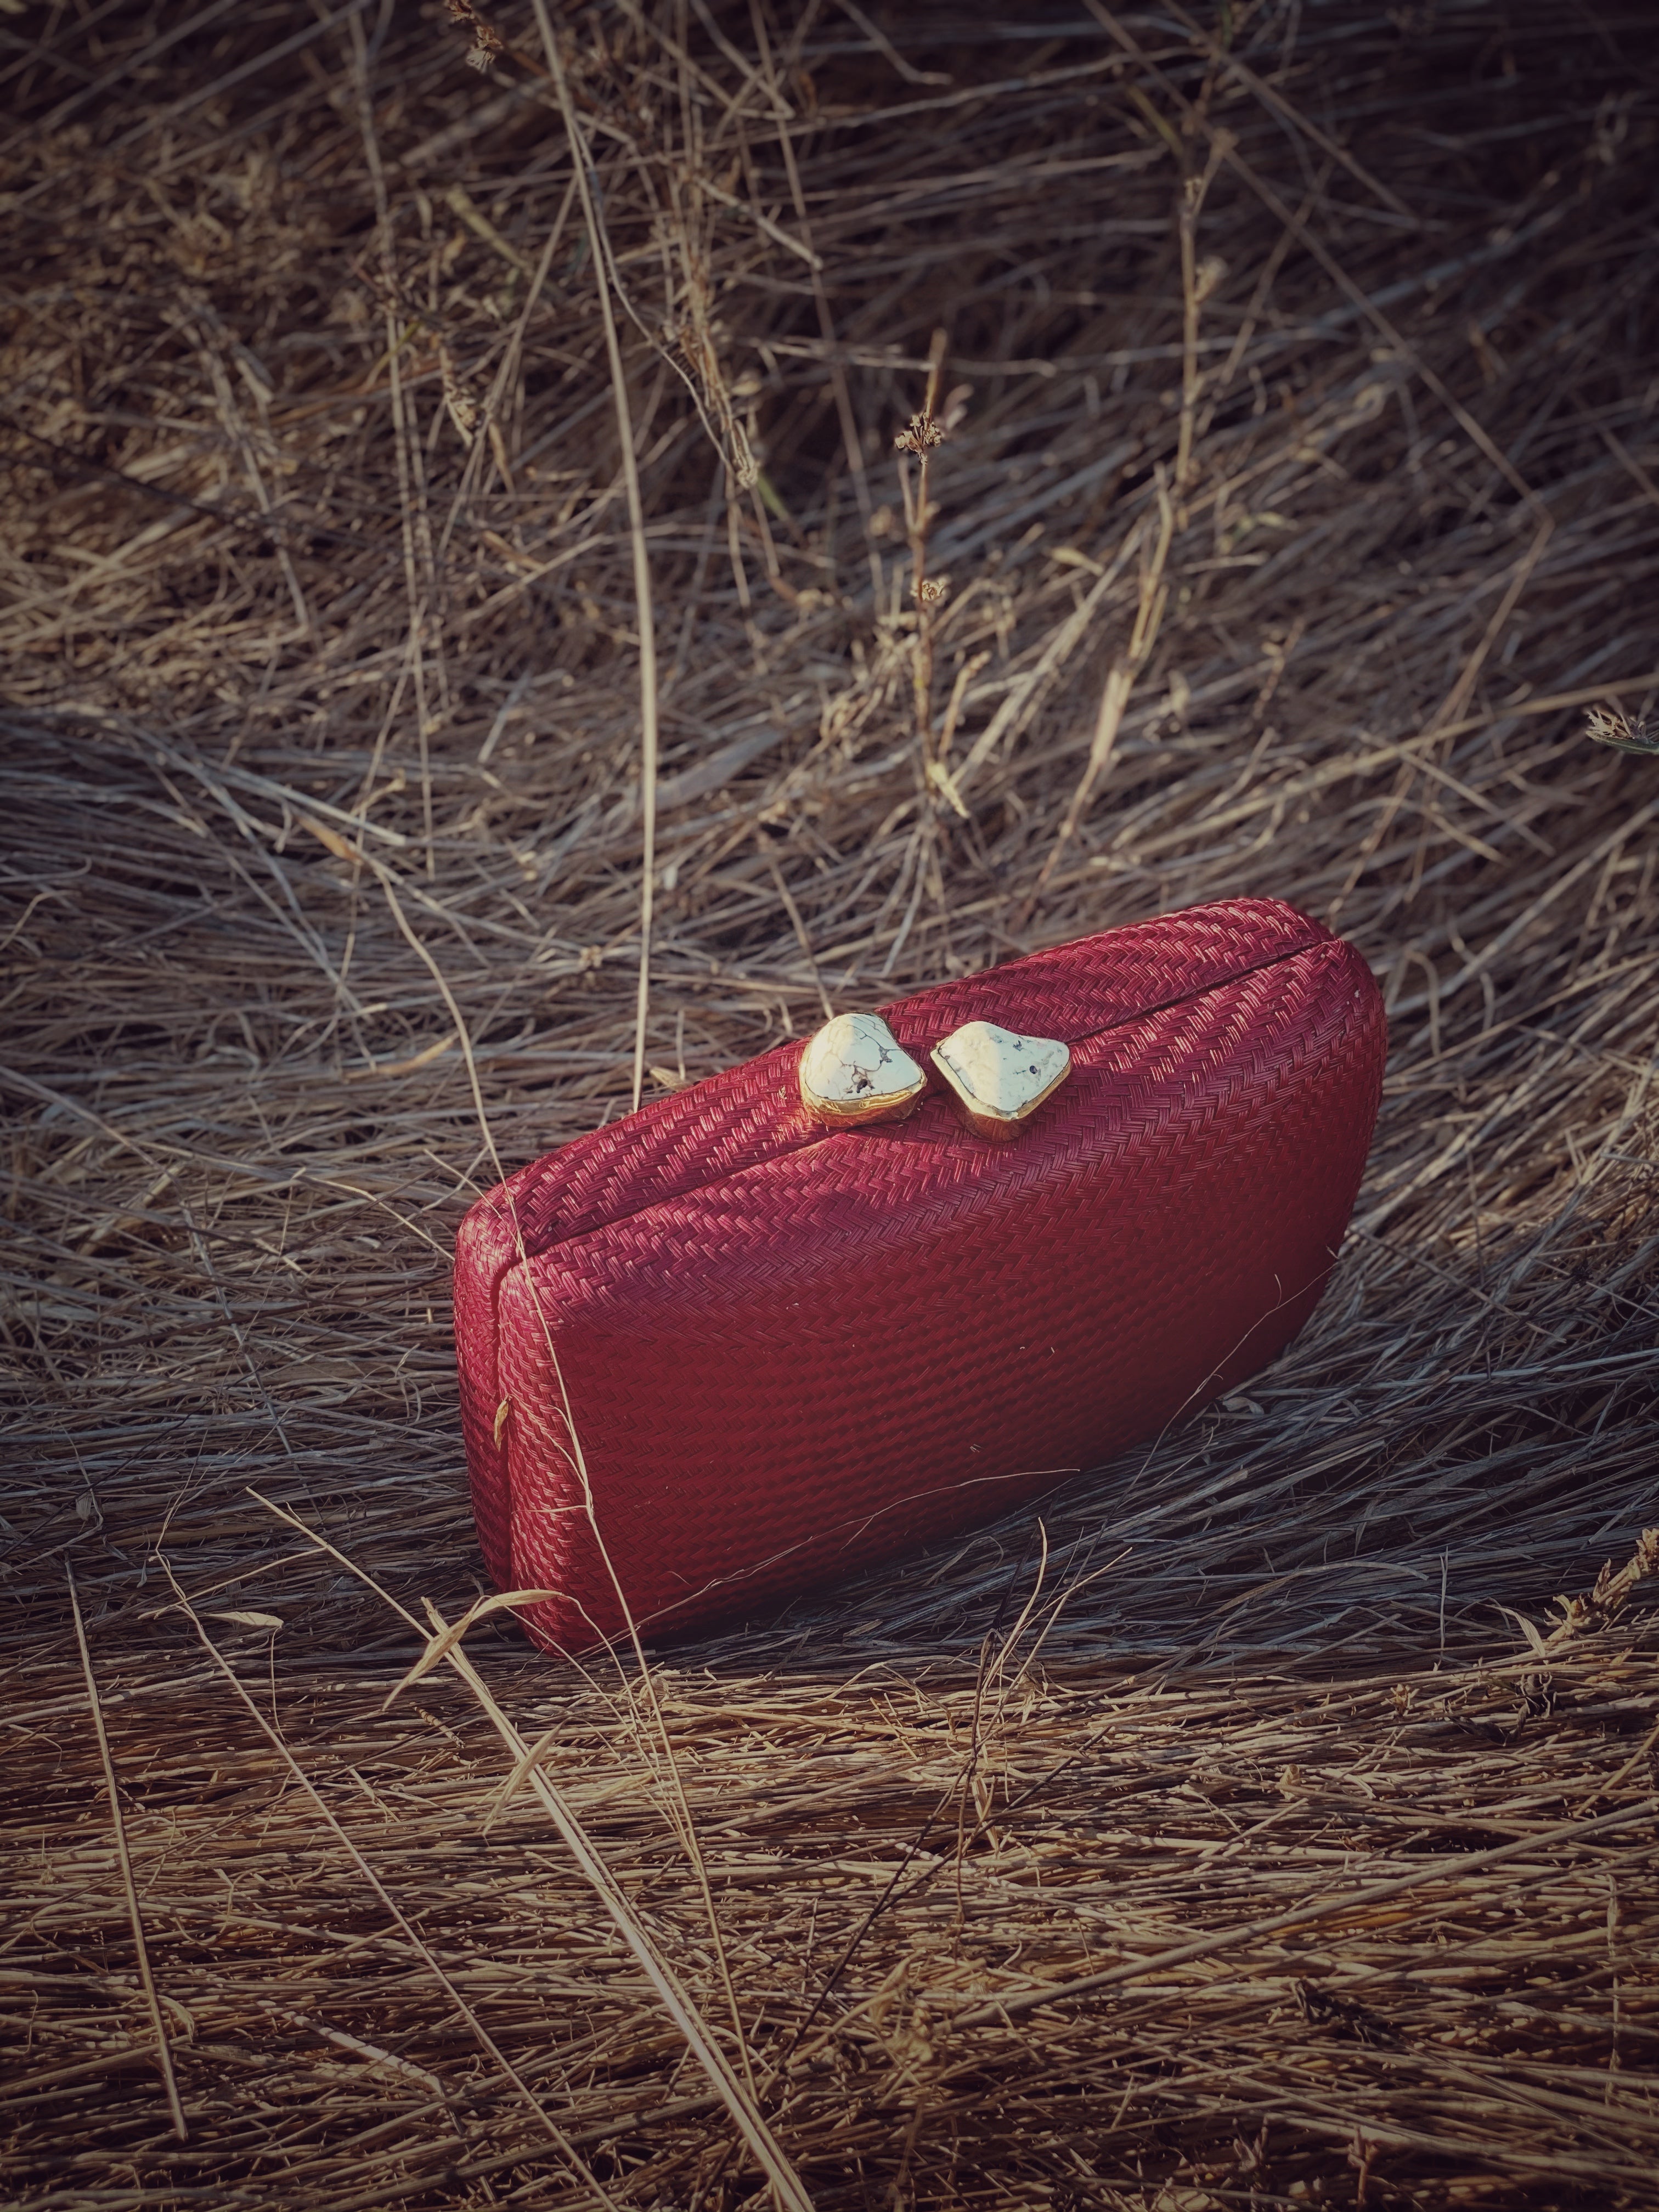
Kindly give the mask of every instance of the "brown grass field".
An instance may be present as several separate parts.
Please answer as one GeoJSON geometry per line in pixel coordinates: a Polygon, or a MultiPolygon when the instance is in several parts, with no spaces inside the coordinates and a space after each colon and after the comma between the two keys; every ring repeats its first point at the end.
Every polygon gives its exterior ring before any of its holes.
{"type": "Polygon", "coordinates": [[[0,640],[4,1141],[0,2200],[27,2208],[1640,2208],[1659,2203],[1659,760],[1639,750],[1659,698],[1659,27],[1646,1],[999,0],[504,0],[475,27],[435,0],[5,0],[0,640]],[[1159,910],[1240,892],[1285,896],[1352,937],[1386,989],[1392,1058],[1373,1160],[1332,1290],[1298,1342],[1244,1392],[997,1527],[700,1641],[581,1668],[539,1656],[499,1611],[387,1699],[485,1589],[466,1498],[446,1299],[454,1225],[485,1183],[647,1097],[928,981],[1159,910]],[[895,443],[933,365],[951,435],[928,453],[930,514],[895,443]]]}

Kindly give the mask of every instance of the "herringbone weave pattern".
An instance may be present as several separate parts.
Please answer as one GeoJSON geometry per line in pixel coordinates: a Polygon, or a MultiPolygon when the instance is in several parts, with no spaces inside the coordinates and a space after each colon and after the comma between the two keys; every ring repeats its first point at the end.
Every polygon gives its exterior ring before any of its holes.
{"type": "Polygon", "coordinates": [[[1354,950],[1287,906],[1238,900],[1115,930],[933,989],[880,1010],[913,1058],[972,1018],[1067,1042],[1073,1072],[1015,1141],[998,1146],[966,1131],[938,1091],[903,1125],[829,1134],[809,1121],[798,1097],[799,1040],[562,1147],[489,1193],[461,1224],[454,1286],[462,1401],[477,1530],[498,1584],[562,1591],[524,1616],[538,1643],[574,1652],[621,1632],[627,1607],[647,1635],[678,1634],[997,1515],[1158,1430],[1276,1356],[1318,1299],[1354,1200],[1379,1103],[1386,1025],[1374,979],[1354,950]]]}

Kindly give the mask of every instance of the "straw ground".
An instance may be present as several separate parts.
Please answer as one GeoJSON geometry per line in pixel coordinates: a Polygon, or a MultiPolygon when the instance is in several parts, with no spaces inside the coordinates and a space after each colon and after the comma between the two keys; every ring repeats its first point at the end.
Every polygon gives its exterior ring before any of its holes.
{"type": "Polygon", "coordinates": [[[4,2197],[33,2206],[661,2205],[1643,2206],[1657,2202],[1654,1356],[1657,766],[1586,733],[1651,727],[1659,692],[1655,49],[1643,7],[1263,5],[883,10],[836,0],[635,0],[588,13],[503,5],[488,71],[444,9],[100,5],[0,17],[5,149],[6,1206],[4,2197]],[[388,1706],[387,1695],[484,1589],[466,1509],[445,1302],[453,1224],[491,1174],[617,1114],[650,1094],[923,981],[1161,908],[1240,891],[1286,895],[1352,935],[1383,980],[1394,1040],[1379,1141],[1331,1294],[1297,1346],[1246,1391],[1016,1521],[705,1642],[583,1672],[535,1656],[498,1613],[388,1706]],[[929,468],[930,671],[918,729],[917,610],[894,438],[924,404],[937,331],[951,436],[929,468]],[[654,915],[643,945],[640,556],[655,614],[654,915]],[[609,284],[640,499],[634,531],[599,279],[609,284]],[[592,165],[587,219],[558,86],[592,165]]]}

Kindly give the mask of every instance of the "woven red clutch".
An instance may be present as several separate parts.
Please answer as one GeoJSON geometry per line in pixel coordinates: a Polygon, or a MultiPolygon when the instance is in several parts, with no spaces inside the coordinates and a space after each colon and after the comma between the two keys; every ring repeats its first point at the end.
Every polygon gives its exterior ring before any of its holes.
{"type": "Polygon", "coordinates": [[[829,1132],[802,1105],[799,1040],[653,1104],[525,1168],[473,1206],[459,1232],[454,1291],[461,1395],[477,1524],[487,1565],[500,1587],[559,1590],[522,1614],[538,1643],[574,1652],[622,1632],[625,1603],[647,1636],[680,1633],[995,1516],[1137,1442],[1263,1366],[1291,1339],[1317,1302],[1357,1193],[1379,1102],[1386,1024],[1372,975],[1354,950],[1286,905],[1247,899],[1120,928],[926,991],[881,1010],[897,1042],[919,1062],[961,1024],[981,1021],[1070,1046],[1071,1073],[1008,1143],[968,1128],[938,1077],[908,1121],[829,1132]]]}

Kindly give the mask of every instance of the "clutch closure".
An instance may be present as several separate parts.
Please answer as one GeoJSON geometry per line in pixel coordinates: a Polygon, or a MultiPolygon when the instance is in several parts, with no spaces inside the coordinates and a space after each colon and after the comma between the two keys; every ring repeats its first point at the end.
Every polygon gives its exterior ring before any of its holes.
{"type": "MultiPolygon", "coordinates": [[[[902,1121],[914,1112],[927,1088],[927,1076],[878,1015],[852,1014],[836,1017],[810,1040],[799,1064],[799,1093],[809,1113],[824,1127],[843,1129],[902,1121]]],[[[1024,1036],[981,1020],[959,1027],[932,1050],[931,1058],[966,1126],[992,1141],[1009,1141],[1062,1083],[1072,1068],[1069,1048],[1060,1041],[1024,1036]]]]}
{"type": "Polygon", "coordinates": [[[902,1121],[916,1109],[927,1088],[926,1073],[900,1046],[885,1023],[877,1015],[860,1013],[837,1016],[811,1037],[799,1065],[802,1103],[817,1121],[832,1130],[902,1121]]]}
{"type": "Polygon", "coordinates": [[[983,1020],[961,1026],[933,1050],[931,1060],[949,1086],[964,1121],[979,1134],[995,1141],[1009,1141],[1066,1079],[1071,1070],[1071,1052],[1063,1042],[1019,1035],[983,1020]]]}

